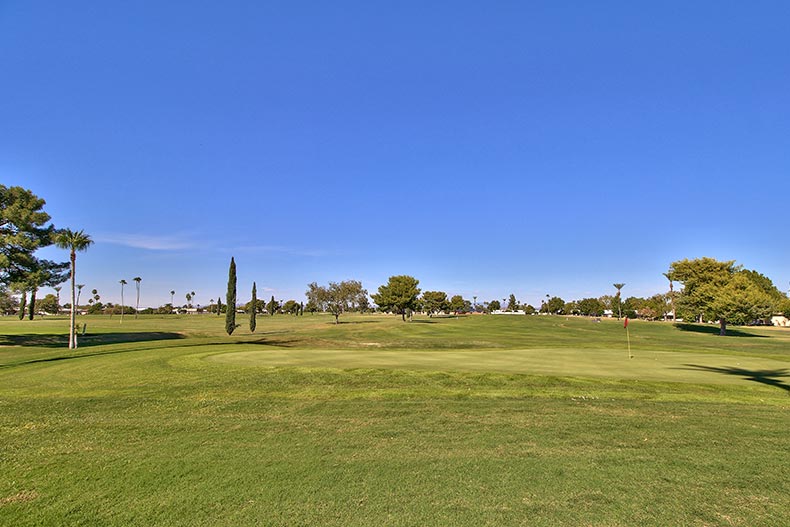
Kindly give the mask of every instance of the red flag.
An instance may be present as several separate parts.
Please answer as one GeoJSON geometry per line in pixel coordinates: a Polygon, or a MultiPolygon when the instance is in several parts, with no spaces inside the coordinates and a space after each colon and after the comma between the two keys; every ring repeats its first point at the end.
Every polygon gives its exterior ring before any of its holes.
{"type": "Polygon", "coordinates": [[[624,322],[624,328],[627,328],[628,326],[629,321],[628,317],[625,317],[624,322]]]}

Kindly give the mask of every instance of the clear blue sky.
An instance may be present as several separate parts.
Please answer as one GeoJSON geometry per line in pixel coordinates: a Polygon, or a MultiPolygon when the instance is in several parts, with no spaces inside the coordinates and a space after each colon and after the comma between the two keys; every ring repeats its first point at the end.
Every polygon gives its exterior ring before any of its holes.
{"type": "MultiPolygon", "coordinates": [[[[790,142],[790,2],[605,2],[298,2],[49,2],[0,0],[0,183],[26,186],[45,199],[56,226],[86,230],[97,244],[79,258],[79,279],[111,301],[119,300],[118,280],[143,277],[143,305],[158,305],[194,289],[200,304],[224,294],[229,258],[234,254],[239,266],[239,299],[246,300],[253,279],[265,295],[300,299],[308,282],[359,278],[371,293],[392,274],[413,274],[424,288],[488,300],[511,294],[537,305],[546,293],[569,299],[613,293],[612,282],[626,282],[623,294],[644,296],[667,290],[662,274],[675,259],[706,256],[736,260],[769,276],[784,291],[790,282],[788,221],[790,142]]],[[[66,258],[66,254],[48,248],[43,256],[66,258]]]]}

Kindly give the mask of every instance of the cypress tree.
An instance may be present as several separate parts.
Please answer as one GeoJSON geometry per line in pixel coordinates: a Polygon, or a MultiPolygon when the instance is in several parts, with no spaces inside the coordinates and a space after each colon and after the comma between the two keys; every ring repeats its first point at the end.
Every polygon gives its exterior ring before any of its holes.
{"type": "Polygon", "coordinates": [[[271,300],[269,305],[270,307],[270,315],[274,317],[276,305],[275,302],[275,298],[272,294],[271,300]]]}
{"type": "Polygon", "coordinates": [[[254,281],[252,289],[252,298],[250,316],[249,323],[251,332],[254,333],[256,328],[256,319],[257,303],[256,284],[254,281]]]}
{"type": "Polygon", "coordinates": [[[220,316],[221,312],[222,302],[221,304],[221,300],[218,296],[217,303],[217,316],[220,316]]]}
{"type": "Polygon", "coordinates": [[[302,302],[300,302],[300,310],[299,315],[302,316],[303,316],[304,312],[304,303],[302,302]]]}
{"type": "Polygon", "coordinates": [[[236,328],[235,319],[236,293],[236,266],[233,256],[230,261],[226,300],[226,331],[230,336],[236,328]]]}

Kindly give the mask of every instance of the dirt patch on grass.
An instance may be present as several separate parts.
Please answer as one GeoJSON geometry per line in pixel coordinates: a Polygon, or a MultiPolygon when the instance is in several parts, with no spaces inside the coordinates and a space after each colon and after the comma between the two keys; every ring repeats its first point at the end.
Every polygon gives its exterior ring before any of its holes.
{"type": "Polygon", "coordinates": [[[18,503],[23,503],[32,501],[38,498],[39,494],[33,490],[24,490],[13,495],[2,498],[0,498],[0,507],[11,504],[18,503]]]}

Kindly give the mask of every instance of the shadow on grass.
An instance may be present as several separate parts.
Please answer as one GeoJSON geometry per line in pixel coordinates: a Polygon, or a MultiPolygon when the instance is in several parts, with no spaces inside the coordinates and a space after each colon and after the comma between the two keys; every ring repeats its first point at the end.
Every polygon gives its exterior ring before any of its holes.
{"type": "MultiPolygon", "coordinates": [[[[110,333],[78,335],[79,348],[99,345],[163,340],[181,339],[185,337],[179,333],[165,332],[132,332],[128,333],[110,333]]],[[[62,334],[18,334],[16,335],[0,335],[0,346],[44,347],[49,348],[62,348],[68,346],[68,335],[62,334]]]]}
{"type": "MultiPolygon", "coordinates": [[[[682,331],[709,334],[718,336],[720,331],[719,325],[689,324],[691,323],[676,323],[675,327],[682,331]]],[[[745,331],[728,327],[726,331],[726,336],[760,338],[768,338],[767,336],[750,333],[745,331]]]]}
{"type": "Polygon", "coordinates": [[[68,335],[36,334],[0,335],[0,346],[42,347],[47,348],[62,348],[66,355],[35,359],[0,365],[0,369],[30,364],[52,362],[98,356],[133,352],[139,349],[129,349],[98,351],[90,353],[82,353],[83,349],[100,345],[182,339],[186,337],[178,333],[162,332],[136,332],[134,333],[111,333],[79,336],[78,341],[79,347],[75,350],[68,350],[68,335]]]}
{"type": "Polygon", "coordinates": [[[684,364],[690,369],[701,371],[707,371],[717,373],[742,377],[747,380],[763,384],[781,389],[785,391],[790,395],[790,384],[785,383],[782,379],[786,378],[790,378],[790,370],[786,369],[768,370],[748,370],[743,368],[731,367],[717,367],[689,364],[684,364]]]}
{"type": "Polygon", "coordinates": [[[416,320],[418,319],[414,319],[409,323],[414,324],[434,324],[438,323],[437,321],[433,320],[428,320],[422,319],[416,320]]]}

